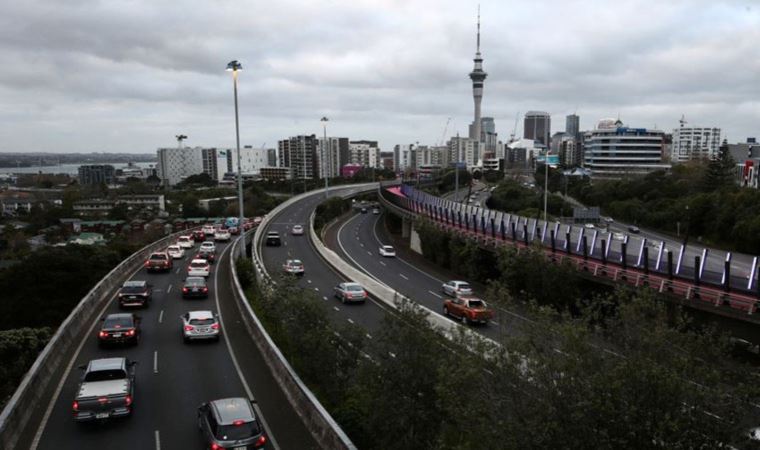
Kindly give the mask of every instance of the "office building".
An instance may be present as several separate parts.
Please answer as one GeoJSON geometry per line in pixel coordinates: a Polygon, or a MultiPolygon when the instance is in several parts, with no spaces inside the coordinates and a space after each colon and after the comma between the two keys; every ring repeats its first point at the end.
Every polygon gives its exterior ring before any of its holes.
{"type": "Polygon", "coordinates": [[[401,172],[408,170],[413,170],[416,162],[414,147],[414,144],[406,144],[402,145],[394,145],[394,170],[401,172]]]}
{"type": "Polygon", "coordinates": [[[157,162],[157,174],[164,186],[173,186],[179,183],[189,176],[204,173],[204,166],[202,148],[198,147],[191,148],[187,147],[175,147],[171,148],[159,148],[157,151],[158,164],[157,162]]]}
{"type": "Polygon", "coordinates": [[[721,128],[714,128],[682,127],[674,129],[672,137],[671,158],[672,163],[679,163],[691,160],[706,159],[714,159],[718,153],[721,141],[721,128]]]}
{"type": "Polygon", "coordinates": [[[377,141],[359,140],[361,141],[349,141],[349,152],[348,163],[361,165],[362,167],[376,168],[380,167],[380,152],[377,141]]]}
{"type": "Polygon", "coordinates": [[[287,167],[291,169],[291,178],[296,180],[303,179],[316,179],[319,174],[317,166],[317,152],[318,142],[316,136],[312,135],[302,135],[289,138],[278,142],[278,147],[279,167],[287,167]]]}
{"type": "Polygon", "coordinates": [[[380,154],[381,168],[391,170],[395,170],[394,161],[394,157],[395,153],[391,151],[381,151],[380,154]]]}
{"type": "Polygon", "coordinates": [[[274,167],[271,166],[267,167],[262,167],[260,170],[260,175],[262,179],[267,180],[278,180],[278,181],[291,179],[291,169],[287,167],[274,167]]]}
{"type": "Polygon", "coordinates": [[[448,143],[447,159],[449,164],[462,163],[469,169],[473,167],[478,166],[482,159],[484,144],[475,139],[468,138],[464,138],[457,136],[450,139],[448,143]]]}
{"type": "Polygon", "coordinates": [[[93,164],[91,165],[81,165],[78,169],[78,179],[80,185],[96,185],[101,183],[112,184],[115,182],[115,168],[111,165],[93,164]]]}
{"type": "Polygon", "coordinates": [[[525,115],[524,122],[524,128],[523,139],[530,139],[549,148],[550,144],[551,120],[549,113],[540,111],[530,111],[525,115]]]}
{"type": "Polygon", "coordinates": [[[618,179],[633,176],[639,176],[658,170],[668,170],[671,166],[663,162],[663,132],[659,130],[626,127],[619,119],[604,119],[599,121],[597,127],[592,131],[587,132],[585,137],[584,164],[585,168],[589,170],[593,178],[618,179]]]}
{"type": "Polygon", "coordinates": [[[484,148],[485,156],[489,158],[495,157],[498,143],[498,136],[496,132],[495,123],[493,117],[483,117],[481,120],[482,127],[481,128],[481,135],[480,139],[484,144],[484,148]]]}
{"type": "Polygon", "coordinates": [[[320,178],[334,178],[340,176],[340,169],[343,164],[347,163],[349,156],[349,143],[348,138],[327,137],[327,145],[323,138],[318,138],[319,148],[317,155],[317,171],[320,178]]]}
{"type": "Polygon", "coordinates": [[[575,138],[576,142],[580,140],[580,127],[579,116],[575,114],[570,115],[566,116],[566,122],[565,133],[575,138]]]}

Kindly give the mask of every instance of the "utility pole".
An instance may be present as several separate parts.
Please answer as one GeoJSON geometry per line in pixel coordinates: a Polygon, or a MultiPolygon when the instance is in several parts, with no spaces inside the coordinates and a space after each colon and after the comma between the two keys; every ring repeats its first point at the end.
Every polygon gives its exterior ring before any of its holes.
{"type": "Polygon", "coordinates": [[[328,193],[329,185],[328,187],[329,172],[331,168],[331,164],[330,157],[328,156],[331,152],[327,142],[326,133],[326,125],[329,119],[326,117],[322,117],[320,121],[323,125],[323,133],[324,165],[325,187],[325,199],[329,198],[328,197],[328,193]]]}
{"type": "Polygon", "coordinates": [[[548,169],[549,165],[548,160],[548,151],[546,152],[545,161],[545,178],[544,201],[544,221],[547,222],[547,217],[548,195],[548,169]]]}

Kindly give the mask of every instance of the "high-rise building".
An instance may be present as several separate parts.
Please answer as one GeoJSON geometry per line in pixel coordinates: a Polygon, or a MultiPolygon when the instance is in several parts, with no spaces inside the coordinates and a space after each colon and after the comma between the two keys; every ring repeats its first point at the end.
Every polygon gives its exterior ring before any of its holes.
{"type": "Polygon", "coordinates": [[[491,158],[495,156],[498,142],[498,136],[496,132],[495,123],[493,117],[484,117],[480,120],[482,125],[480,142],[484,142],[485,146],[484,152],[486,153],[486,157],[491,158]]]}
{"type": "Polygon", "coordinates": [[[469,131],[469,138],[476,140],[481,140],[481,104],[483,93],[484,80],[486,79],[487,73],[483,71],[482,64],[483,60],[480,51],[480,14],[478,9],[476,48],[476,54],[474,60],[474,67],[469,76],[472,81],[474,106],[474,119],[469,131]]]}
{"type": "Polygon", "coordinates": [[[541,143],[548,148],[550,147],[551,119],[549,113],[540,111],[530,111],[525,114],[524,123],[524,130],[523,137],[526,139],[530,139],[537,143],[541,143]]]}
{"type": "Polygon", "coordinates": [[[681,127],[674,129],[672,137],[671,158],[672,163],[678,163],[696,159],[713,159],[718,153],[721,141],[721,128],[713,128],[681,127]]]}
{"type": "Polygon", "coordinates": [[[327,177],[332,178],[340,176],[340,169],[344,164],[348,163],[349,153],[349,143],[348,138],[327,137],[327,146],[323,138],[319,138],[319,150],[317,154],[318,158],[317,163],[319,178],[327,177]]]}
{"type": "Polygon", "coordinates": [[[361,141],[349,141],[349,154],[348,163],[362,165],[360,166],[371,168],[376,168],[380,167],[380,152],[377,141],[359,140],[361,141]]]}
{"type": "Polygon", "coordinates": [[[593,178],[600,178],[617,179],[632,176],[643,175],[653,171],[670,169],[670,165],[663,163],[663,132],[659,130],[650,130],[643,128],[632,128],[624,126],[620,120],[610,119],[602,119],[594,130],[586,133],[584,152],[584,167],[590,171],[593,178]]]}
{"type": "Polygon", "coordinates": [[[442,167],[448,164],[444,161],[446,160],[447,147],[435,146],[430,147],[421,145],[422,146],[417,146],[415,154],[416,162],[416,167],[427,166],[431,166],[442,167]]]}
{"type": "Polygon", "coordinates": [[[394,169],[398,172],[409,170],[413,170],[416,162],[414,147],[414,144],[406,144],[402,145],[394,145],[394,169]]]}
{"type": "Polygon", "coordinates": [[[278,162],[277,153],[277,149],[273,148],[269,148],[271,149],[267,149],[267,165],[270,167],[277,167],[278,162]]]}
{"type": "Polygon", "coordinates": [[[468,168],[476,166],[482,160],[484,144],[474,139],[468,138],[464,138],[457,136],[450,139],[448,143],[448,153],[447,158],[449,164],[462,163],[468,168]]]}
{"type": "MultiPolygon", "coordinates": [[[[263,148],[255,148],[249,145],[245,145],[241,150],[241,173],[247,175],[260,175],[261,168],[269,166],[269,153],[267,149],[263,148]]],[[[237,158],[235,154],[235,162],[234,163],[236,171],[237,169],[237,158]]],[[[230,150],[230,154],[234,156],[234,150],[230,150]]]]}
{"type": "Polygon", "coordinates": [[[109,184],[113,184],[115,180],[115,168],[111,165],[91,164],[93,165],[81,165],[78,169],[78,180],[80,185],[96,185],[102,183],[109,184]]]}
{"type": "Polygon", "coordinates": [[[302,135],[279,141],[278,145],[279,167],[290,167],[291,179],[316,179],[318,174],[317,165],[317,151],[318,143],[315,135],[302,135]]]}
{"type": "Polygon", "coordinates": [[[173,147],[171,148],[159,148],[157,151],[158,164],[157,162],[157,174],[164,186],[172,186],[179,183],[189,176],[204,173],[203,150],[201,147],[188,148],[190,147],[173,147]]]}
{"type": "Polygon", "coordinates": [[[381,165],[380,167],[384,169],[395,170],[394,161],[394,151],[381,151],[380,156],[381,165]]]}
{"type": "Polygon", "coordinates": [[[580,140],[580,125],[579,116],[575,114],[571,114],[566,116],[566,126],[565,133],[574,137],[576,141],[580,140]]]}

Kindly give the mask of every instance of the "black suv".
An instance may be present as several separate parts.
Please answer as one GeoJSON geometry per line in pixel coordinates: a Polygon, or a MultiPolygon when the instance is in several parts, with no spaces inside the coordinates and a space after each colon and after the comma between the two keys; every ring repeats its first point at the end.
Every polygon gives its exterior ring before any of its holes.
{"type": "Polygon", "coordinates": [[[268,231],[266,238],[266,243],[265,241],[266,246],[281,246],[281,240],[278,232],[274,231],[270,231],[269,233],[268,231]]]}
{"type": "Polygon", "coordinates": [[[135,306],[146,307],[152,298],[152,286],[145,281],[141,280],[132,280],[124,282],[119,291],[118,296],[119,306],[122,308],[130,306],[135,306]]]}
{"type": "Polygon", "coordinates": [[[120,313],[118,314],[110,314],[102,319],[101,329],[98,334],[99,344],[102,347],[111,344],[126,344],[137,345],[140,338],[140,317],[131,313],[120,313]]]}
{"type": "Polygon", "coordinates": [[[182,290],[182,298],[207,298],[209,294],[208,286],[204,277],[188,277],[185,281],[182,290]]]}
{"type": "Polygon", "coordinates": [[[251,401],[245,398],[229,398],[211,401],[203,404],[198,408],[198,426],[204,438],[207,448],[244,448],[248,449],[263,448],[267,441],[263,428],[257,419],[251,401]]]}

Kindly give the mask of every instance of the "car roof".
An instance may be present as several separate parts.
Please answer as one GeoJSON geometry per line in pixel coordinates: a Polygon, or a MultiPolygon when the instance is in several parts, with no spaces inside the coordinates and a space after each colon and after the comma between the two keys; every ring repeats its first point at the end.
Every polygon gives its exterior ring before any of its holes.
{"type": "Polygon", "coordinates": [[[388,248],[392,249],[394,248],[390,245],[382,245],[382,247],[388,249],[388,248]]]}
{"type": "Polygon", "coordinates": [[[130,280],[124,282],[123,287],[142,287],[146,285],[147,285],[147,281],[141,280],[130,280]]]}
{"type": "Polygon", "coordinates": [[[230,398],[215,400],[209,403],[214,412],[215,418],[220,425],[231,425],[235,420],[252,421],[256,420],[256,418],[249,401],[247,399],[238,397],[239,398],[230,398]]]}
{"type": "Polygon", "coordinates": [[[105,358],[101,359],[91,360],[88,365],[88,370],[91,371],[98,370],[96,371],[105,370],[124,369],[126,365],[126,358],[122,357],[118,357],[114,358],[105,358]]]}
{"type": "Polygon", "coordinates": [[[468,284],[469,286],[469,283],[465,281],[459,280],[452,280],[448,282],[454,284],[468,284]]]}
{"type": "Polygon", "coordinates": [[[292,226],[294,227],[292,228],[302,228],[302,225],[298,224],[296,224],[292,226]]]}
{"type": "Polygon", "coordinates": [[[301,260],[297,259],[288,259],[287,261],[286,259],[286,264],[303,264],[301,260]]]}
{"type": "Polygon", "coordinates": [[[353,286],[357,286],[361,287],[361,284],[356,282],[343,282],[345,283],[340,283],[345,287],[353,286]]]}
{"type": "Polygon", "coordinates": [[[168,246],[167,249],[172,248],[179,248],[179,245],[175,244],[172,244],[168,246]]]}
{"type": "Polygon", "coordinates": [[[266,234],[271,235],[278,235],[280,234],[276,231],[270,231],[266,234]]]}
{"type": "Polygon", "coordinates": [[[107,314],[106,319],[110,319],[127,318],[133,318],[133,314],[131,313],[115,313],[111,314],[107,314]]]}
{"type": "Polygon", "coordinates": [[[192,239],[192,237],[188,235],[182,235],[181,237],[180,235],[178,239],[182,240],[183,239],[187,240],[192,239]]]}
{"type": "Polygon", "coordinates": [[[213,312],[208,310],[199,310],[197,311],[189,311],[188,314],[188,318],[191,319],[201,319],[214,318],[213,312]]]}
{"type": "Polygon", "coordinates": [[[196,263],[202,264],[206,264],[208,263],[207,260],[203,259],[193,259],[192,261],[191,259],[191,264],[196,263]]]}
{"type": "Polygon", "coordinates": [[[187,279],[186,277],[185,283],[188,284],[192,282],[194,283],[201,282],[205,284],[205,280],[206,281],[204,277],[188,277],[187,279]]]}
{"type": "Polygon", "coordinates": [[[200,245],[208,245],[215,246],[214,242],[212,241],[205,241],[200,245]]]}

